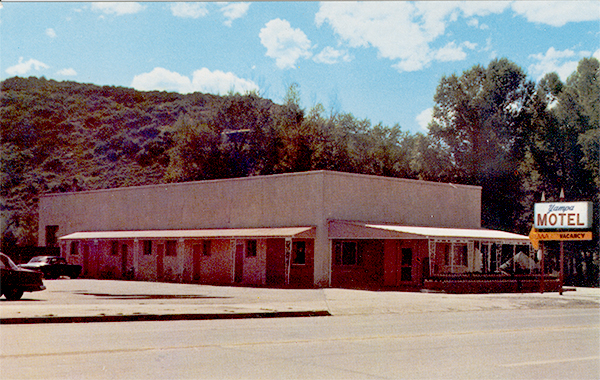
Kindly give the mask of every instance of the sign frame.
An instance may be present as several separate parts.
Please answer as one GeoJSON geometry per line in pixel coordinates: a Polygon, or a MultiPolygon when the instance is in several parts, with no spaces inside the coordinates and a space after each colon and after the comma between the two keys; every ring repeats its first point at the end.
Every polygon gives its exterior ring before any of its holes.
{"type": "Polygon", "coordinates": [[[581,202],[543,202],[534,204],[534,228],[541,230],[562,229],[560,230],[587,229],[592,229],[593,213],[593,206],[592,202],[586,201],[581,202]]]}

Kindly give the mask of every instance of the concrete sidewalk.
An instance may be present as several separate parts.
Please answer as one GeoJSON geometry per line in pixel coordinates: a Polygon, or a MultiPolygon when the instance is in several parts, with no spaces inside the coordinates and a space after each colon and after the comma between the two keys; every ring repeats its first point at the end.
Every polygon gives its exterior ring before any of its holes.
{"type": "Polygon", "coordinates": [[[600,308],[600,289],[581,288],[565,292],[561,297],[558,293],[498,294],[474,294],[465,295],[434,293],[353,290],[345,289],[272,289],[128,281],[75,279],[44,280],[47,289],[41,292],[25,293],[21,301],[10,302],[2,298],[0,302],[0,324],[98,322],[254,318],[293,317],[369,314],[396,314],[534,308],[552,308],[579,307],[600,308]]]}

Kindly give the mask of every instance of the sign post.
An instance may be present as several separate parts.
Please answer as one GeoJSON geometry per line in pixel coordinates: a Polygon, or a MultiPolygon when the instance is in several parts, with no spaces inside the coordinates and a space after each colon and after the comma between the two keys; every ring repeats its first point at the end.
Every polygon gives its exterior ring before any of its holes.
{"type": "MultiPolygon", "coordinates": [[[[559,295],[563,295],[564,273],[564,253],[563,240],[561,240],[560,243],[560,256],[559,283],[559,295]]],[[[561,202],[564,201],[564,191],[561,187],[561,190],[559,198],[561,202]]]]}
{"type": "Polygon", "coordinates": [[[540,246],[541,257],[540,262],[540,293],[544,293],[545,284],[544,283],[544,270],[545,272],[544,263],[544,255],[543,242],[540,246]]]}
{"type": "Polygon", "coordinates": [[[532,246],[536,249],[540,248],[541,252],[541,268],[540,289],[543,294],[544,287],[544,255],[542,242],[545,240],[552,241],[560,241],[559,295],[563,295],[564,269],[564,250],[563,241],[568,240],[592,240],[592,231],[578,231],[544,232],[538,230],[546,230],[550,229],[559,230],[572,230],[591,229],[592,221],[592,202],[561,202],[564,198],[564,191],[561,189],[560,197],[561,201],[556,203],[548,202],[536,203],[534,206],[534,225],[529,235],[532,246]]]}

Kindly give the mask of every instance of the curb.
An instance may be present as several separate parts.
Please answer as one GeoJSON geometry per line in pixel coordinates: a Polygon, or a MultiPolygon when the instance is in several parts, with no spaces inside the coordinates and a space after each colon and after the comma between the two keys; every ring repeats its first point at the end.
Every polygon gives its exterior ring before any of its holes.
{"type": "Polygon", "coordinates": [[[313,317],[332,316],[327,310],[318,310],[316,311],[296,311],[237,313],[232,313],[228,314],[222,313],[200,314],[148,314],[114,315],[82,316],[74,316],[56,317],[52,316],[44,317],[18,318],[0,318],[0,325],[19,324],[36,324],[59,323],[83,323],[106,322],[134,322],[157,321],[203,320],[249,319],[266,318],[284,318],[313,317]]]}

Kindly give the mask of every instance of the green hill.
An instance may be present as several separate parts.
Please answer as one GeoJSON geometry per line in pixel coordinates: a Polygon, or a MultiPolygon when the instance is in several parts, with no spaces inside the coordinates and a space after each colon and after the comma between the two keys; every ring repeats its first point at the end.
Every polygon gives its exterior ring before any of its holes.
{"type": "Polygon", "coordinates": [[[233,102],[246,102],[268,113],[275,106],[272,102],[253,96],[234,95],[226,97],[197,93],[186,95],[162,92],[140,92],[133,89],[48,80],[31,77],[26,79],[16,77],[2,81],[1,106],[0,110],[2,147],[1,156],[1,207],[3,244],[35,245],[37,230],[37,202],[40,194],[160,183],[165,181],[165,175],[170,162],[169,150],[174,146],[174,127],[178,120],[185,118],[224,129],[238,129],[238,125],[220,125],[218,118],[224,107],[233,102]]]}

